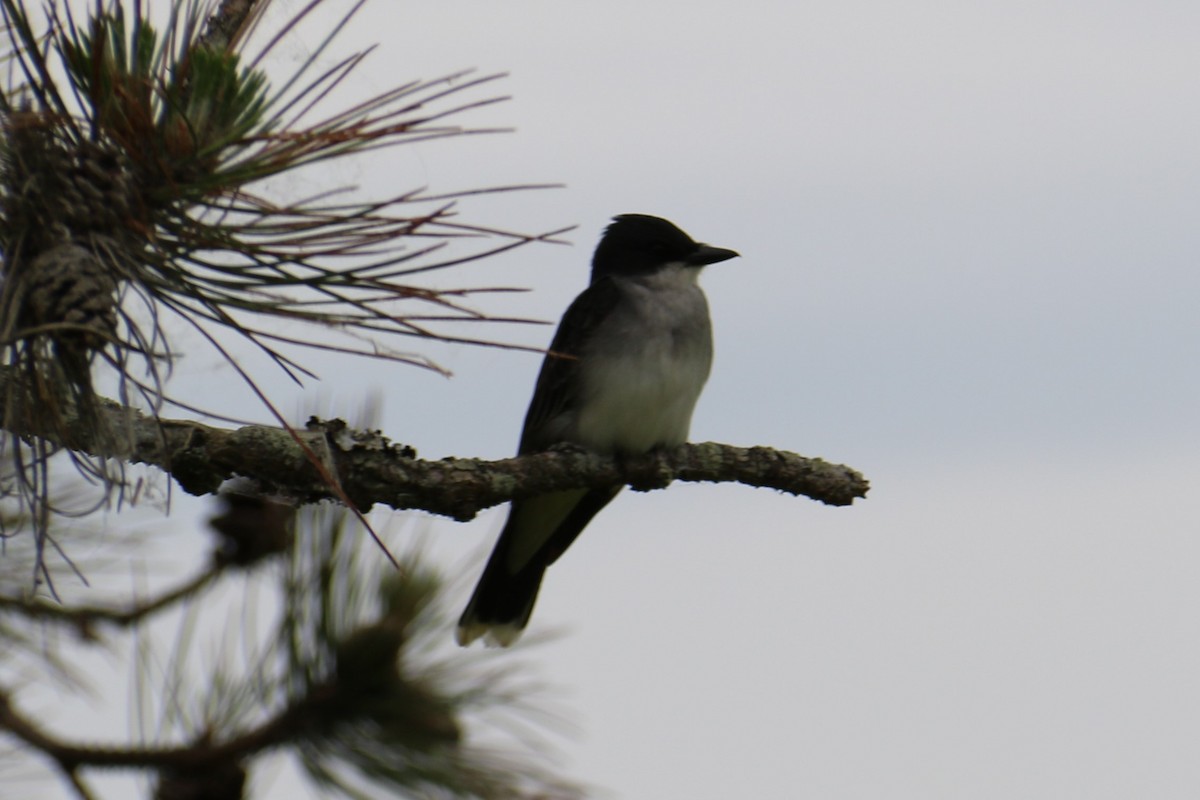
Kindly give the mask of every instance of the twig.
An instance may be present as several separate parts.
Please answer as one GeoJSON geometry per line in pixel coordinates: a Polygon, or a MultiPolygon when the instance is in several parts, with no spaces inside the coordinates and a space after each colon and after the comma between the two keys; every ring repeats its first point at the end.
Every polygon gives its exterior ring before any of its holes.
{"type": "Polygon", "coordinates": [[[90,628],[94,623],[101,622],[121,626],[128,626],[201,590],[217,577],[223,567],[213,565],[186,582],[151,600],[136,603],[124,608],[96,606],[76,606],[52,603],[40,598],[25,600],[18,598],[0,596],[0,611],[8,610],[32,618],[51,619],[75,625],[85,637],[90,636],[90,628]]]}
{"type": "Polygon", "coordinates": [[[12,706],[10,693],[0,688],[0,728],[8,731],[27,745],[43,753],[69,774],[81,766],[117,768],[195,769],[227,763],[294,739],[303,734],[315,717],[329,701],[319,690],[258,726],[222,743],[214,744],[201,743],[171,747],[131,747],[93,746],[71,743],[47,732],[12,706]]]}

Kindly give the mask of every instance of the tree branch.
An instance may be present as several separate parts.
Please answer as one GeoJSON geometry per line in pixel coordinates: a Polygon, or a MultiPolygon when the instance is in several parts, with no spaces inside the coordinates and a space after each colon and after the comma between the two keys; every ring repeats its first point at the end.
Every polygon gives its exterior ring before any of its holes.
{"type": "Polygon", "coordinates": [[[219,743],[201,742],[190,745],[154,747],[127,747],[77,744],[49,733],[13,706],[10,693],[0,688],[0,729],[7,731],[30,747],[41,752],[58,764],[65,771],[72,771],[81,766],[117,768],[192,769],[211,767],[237,760],[302,736],[334,695],[332,690],[322,688],[296,705],[287,707],[268,720],[228,741],[219,743]]]}
{"type": "MultiPolygon", "coordinates": [[[[0,426],[17,435],[42,437],[57,445],[98,456],[157,466],[172,475],[184,490],[196,496],[215,492],[224,481],[239,476],[257,481],[261,491],[281,493],[308,502],[347,497],[363,512],[379,502],[395,509],[419,509],[461,520],[471,519],[481,510],[515,498],[568,489],[627,484],[639,491],[664,488],[674,480],[741,483],[805,496],[830,505],[847,505],[865,496],[870,484],[852,468],[765,447],[742,448],[718,443],[688,444],[672,450],[616,459],[570,447],[495,461],[466,458],[419,460],[411,448],[393,444],[378,432],[350,430],[343,421],[310,420],[305,430],[252,425],[229,430],[192,421],[155,418],[108,400],[101,400],[86,418],[67,416],[68,424],[58,430],[34,430],[37,416],[14,413],[0,420],[0,426]],[[330,485],[331,478],[340,484],[340,492],[330,485]]],[[[0,368],[0,392],[14,378],[11,370],[0,368]]]]}
{"type": "Polygon", "coordinates": [[[10,612],[34,619],[55,620],[73,625],[83,639],[95,639],[93,628],[96,623],[104,623],[123,627],[133,625],[152,615],[173,605],[183,599],[199,592],[215,580],[223,569],[223,565],[215,563],[192,578],[152,599],[137,601],[124,607],[109,607],[97,605],[74,605],[53,603],[42,597],[25,598],[0,595],[0,612],[10,612]]]}

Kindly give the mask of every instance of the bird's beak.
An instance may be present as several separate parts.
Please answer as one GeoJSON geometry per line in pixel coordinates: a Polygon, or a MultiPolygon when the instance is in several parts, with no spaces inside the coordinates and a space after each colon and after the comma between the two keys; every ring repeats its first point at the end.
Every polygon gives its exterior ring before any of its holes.
{"type": "Polygon", "coordinates": [[[740,254],[734,250],[716,247],[701,243],[696,250],[685,260],[688,265],[698,267],[720,262],[740,256],[740,254]]]}

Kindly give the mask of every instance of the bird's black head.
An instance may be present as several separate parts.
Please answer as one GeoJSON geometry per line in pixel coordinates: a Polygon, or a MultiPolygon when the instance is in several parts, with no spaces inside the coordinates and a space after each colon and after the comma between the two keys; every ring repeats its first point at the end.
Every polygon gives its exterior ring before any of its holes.
{"type": "Polygon", "coordinates": [[[739,256],[737,252],[696,242],[671,222],[661,218],[640,214],[623,214],[616,217],[606,229],[596,250],[592,264],[592,282],[608,275],[639,275],[653,273],[670,263],[678,263],[697,268],[739,256]]]}

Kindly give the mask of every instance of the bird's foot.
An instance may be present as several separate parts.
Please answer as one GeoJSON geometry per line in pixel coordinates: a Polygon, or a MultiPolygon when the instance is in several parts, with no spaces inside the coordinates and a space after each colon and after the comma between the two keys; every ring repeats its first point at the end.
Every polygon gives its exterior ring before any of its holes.
{"type": "Polygon", "coordinates": [[[594,452],[583,446],[574,442],[558,442],[547,447],[545,452],[553,452],[568,455],[582,455],[591,454],[594,452]]]}
{"type": "Polygon", "coordinates": [[[669,465],[667,457],[673,448],[667,447],[656,447],[644,454],[632,455],[617,454],[617,465],[630,481],[629,485],[635,491],[648,491],[665,488],[674,480],[674,474],[669,465]]]}

